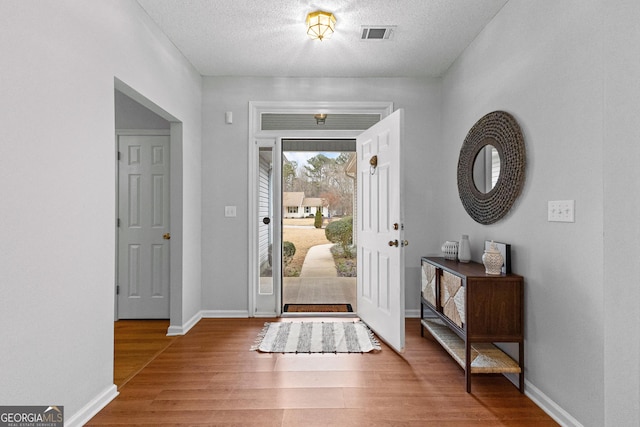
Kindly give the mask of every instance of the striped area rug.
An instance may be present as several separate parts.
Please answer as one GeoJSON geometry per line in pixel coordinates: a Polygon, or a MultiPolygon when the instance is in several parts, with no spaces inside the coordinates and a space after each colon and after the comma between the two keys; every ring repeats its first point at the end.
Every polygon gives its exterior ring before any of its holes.
{"type": "Polygon", "coordinates": [[[282,322],[266,323],[251,349],[262,352],[275,353],[363,353],[381,349],[380,345],[371,330],[362,321],[352,322],[329,322],[282,322]]]}

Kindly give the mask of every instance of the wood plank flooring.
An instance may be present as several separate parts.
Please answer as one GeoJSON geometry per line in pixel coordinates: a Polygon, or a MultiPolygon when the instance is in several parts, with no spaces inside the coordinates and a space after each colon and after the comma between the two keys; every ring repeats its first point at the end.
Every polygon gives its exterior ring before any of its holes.
{"type": "Polygon", "coordinates": [[[120,320],[114,323],[114,384],[120,388],[125,384],[171,344],[176,337],[167,337],[166,335],[169,324],[169,320],[120,320]]]}
{"type": "Polygon", "coordinates": [[[174,339],[170,345],[120,388],[120,395],[87,424],[91,426],[122,425],[184,426],[190,425],[231,426],[513,426],[557,426],[554,421],[501,375],[473,376],[472,394],[465,393],[464,373],[448,354],[431,338],[420,338],[419,319],[407,319],[406,352],[400,356],[383,344],[381,352],[362,354],[263,354],[248,350],[267,319],[203,319],[186,335],[174,339]]]}

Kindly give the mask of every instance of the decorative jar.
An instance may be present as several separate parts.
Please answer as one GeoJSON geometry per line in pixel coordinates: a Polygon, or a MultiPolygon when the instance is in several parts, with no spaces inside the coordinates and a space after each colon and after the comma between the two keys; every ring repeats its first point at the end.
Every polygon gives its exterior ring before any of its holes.
{"type": "Polygon", "coordinates": [[[485,250],[482,259],[483,263],[485,267],[485,273],[492,275],[501,275],[501,270],[504,260],[502,255],[493,241],[491,241],[489,248],[485,250]]]}
{"type": "Polygon", "coordinates": [[[441,248],[445,259],[452,260],[457,260],[458,250],[458,242],[454,241],[446,241],[441,248]]]}

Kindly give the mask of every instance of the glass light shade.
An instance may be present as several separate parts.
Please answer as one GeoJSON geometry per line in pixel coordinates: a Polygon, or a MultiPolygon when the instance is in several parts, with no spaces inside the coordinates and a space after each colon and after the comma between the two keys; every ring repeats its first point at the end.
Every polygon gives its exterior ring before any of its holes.
{"type": "Polygon", "coordinates": [[[307,15],[306,23],[307,25],[307,33],[311,39],[317,39],[322,40],[326,38],[330,38],[335,29],[336,19],[332,13],[321,11],[315,11],[307,15]]]}
{"type": "Polygon", "coordinates": [[[317,114],[315,114],[314,117],[316,120],[317,125],[324,125],[326,120],[327,114],[321,113],[317,114]]]}

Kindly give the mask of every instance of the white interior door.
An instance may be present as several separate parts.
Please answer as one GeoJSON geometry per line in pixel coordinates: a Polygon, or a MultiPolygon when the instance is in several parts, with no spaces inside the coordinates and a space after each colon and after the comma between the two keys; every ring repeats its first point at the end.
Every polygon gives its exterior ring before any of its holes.
{"type": "Polygon", "coordinates": [[[395,350],[401,353],[404,349],[405,335],[404,312],[404,257],[402,188],[400,147],[403,128],[403,110],[399,109],[357,137],[357,157],[358,163],[357,200],[358,249],[357,296],[358,315],[378,336],[395,350]]]}
{"type": "Polygon", "coordinates": [[[169,318],[169,140],[169,136],[121,136],[118,139],[119,162],[118,167],[118,198],[119,208],[118,231],[118,319],[169,318]]]}

